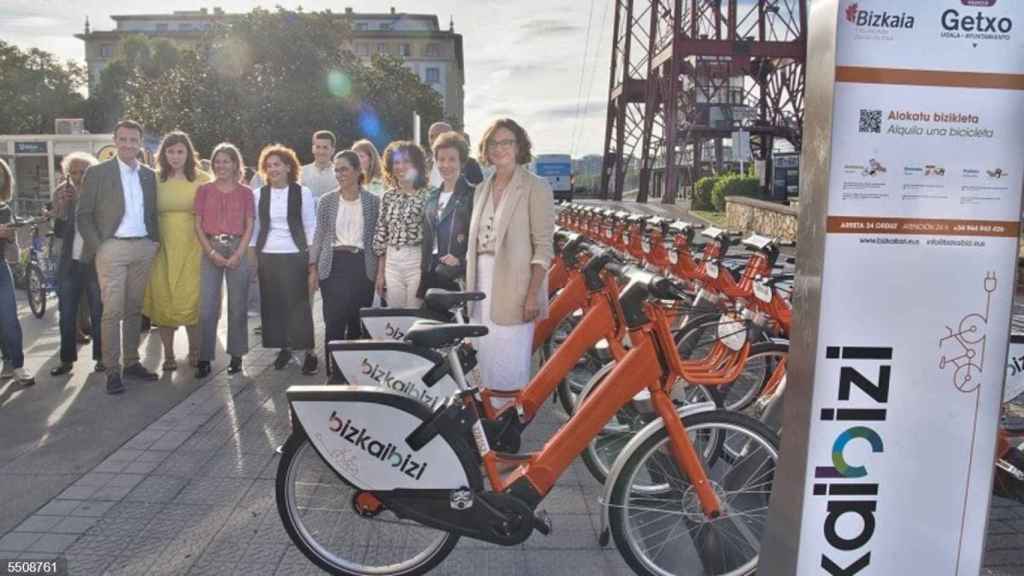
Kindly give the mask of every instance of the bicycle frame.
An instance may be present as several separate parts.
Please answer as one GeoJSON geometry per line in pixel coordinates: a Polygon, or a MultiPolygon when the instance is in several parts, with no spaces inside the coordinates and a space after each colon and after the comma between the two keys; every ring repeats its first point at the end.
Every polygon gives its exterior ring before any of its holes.
{"type": "MultiPolygon", "coordinates": [[[[671,389],[676,380],[676,370],[671,367],[674,346],[665,317],[654,307],[645,305],[645,311],[654,313],[654,317],[639,318],[635,326],[630,326],[629,335],[634,345],[619,361],[608,377],[607,382],[585,401],[578,411],[545,445],[541,451],[533,455],[524,463],[519,459],[505,458],[490,450],[485,441],[478,443],[485,471],[493,490],[500,492],[509,491],[535,506],[552,488],[562,473],[623,406],[627,405],[636,395],[645,390],[649,392],[654,410],[666,428],[670,439],[672,456],[681,470],[693,483],[704,513],[713,518],[720,515],[721,503],[709,481],[700,459],[681,422],[670,396],[671,389]],[[498,466],[503,463],[520,464],[505,477],[500,474],[498,466]]],[[[475,411],[475,403],[466,398],[467,409],[475,411]]]]}
{"type": "MultiPolygon", "coordinates": [[[[492,399],[515,399],[514,406],[524,423],[530,422],[557,387],[559,382],[567,376],[580,358],[602,339],[608,342],[613,358],[618,359],[627,355],[621,340],[625,333],[622,313],[618,303],[619,288],[616,280],[609,274],[603,274],[601,288],[586,295],[586,310],[580,322],[526,386],[522,390],[508,392],[485,389],[481,391],[485,417],[494,421],[504,412],[513,408],[513,404],[498,410],[494,409],[492,399]]],[[[585,287],[583,274],[579,273],[580,284],[585,287]]],[[[575,279],[569,282],[571,286],[575,279]]]]}
{"type": "Polygon", "coordinates": [[[535,353],[552,335],[559,324],[577,310],[586,306],[588,295],[583,274],[577,269],[567,270],[567,283],[549,304],[547,318],[535,322],[534,337],[532,344],[532,349],[535,353]]]}

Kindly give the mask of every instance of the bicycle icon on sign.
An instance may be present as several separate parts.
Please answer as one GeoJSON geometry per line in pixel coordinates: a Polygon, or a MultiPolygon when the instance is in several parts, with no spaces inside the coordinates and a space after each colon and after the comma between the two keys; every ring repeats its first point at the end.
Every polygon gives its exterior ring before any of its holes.
{"type": "Polygon", "coordinates": [[[983,286],[986,293],[986,297],[984,313],[973,313],[965,315],[960,321],[955,331],[951,326],[946,326],[947,335],[939,340],[940,350],[950,339],[958,344],[957,355],[953,356],[943,354],[939,361],[939,369],[944,370],[949,366],[955,367],[953,373],[953,385],[962,392],[967,393],[975,391],[980,386],[985,357],[986,331],[992,295],[997,286],[996,272],[989,272],[985,276],[983,286]]]}

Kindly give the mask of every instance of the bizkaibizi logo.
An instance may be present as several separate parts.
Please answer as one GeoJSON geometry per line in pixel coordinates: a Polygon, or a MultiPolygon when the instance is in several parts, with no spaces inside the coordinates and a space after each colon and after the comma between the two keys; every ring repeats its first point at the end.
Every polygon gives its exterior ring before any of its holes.
{"type": "Polygon", "coordinates": [[[393,443],[379,441],[370,434],[366,426],[360,427],[354,424],[351,419],[344,420],[336,411],[332,411],[328,424],[328,429],[353,446],[364,452],[370,456],[395,468],[410,478],[417,480],[421,478],[427,466],[427,462],[419,462],[411,458],[411,452],[403,454],[393,443]]]}

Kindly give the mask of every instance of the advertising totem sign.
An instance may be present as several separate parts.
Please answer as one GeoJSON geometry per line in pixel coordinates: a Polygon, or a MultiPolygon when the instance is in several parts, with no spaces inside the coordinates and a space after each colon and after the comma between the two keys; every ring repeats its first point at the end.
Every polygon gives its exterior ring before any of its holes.
{"type": "Polygon", "coordinates": [[[980,571],[991,492],[996,435],[1004,382],[1020,228],[1024,156],[1024,4],[1016,0],[822,0],[810,4],[806,110],[801,169],[800,228],[794,328],[782,452],[758,574],[977,575],[980,571]]]}

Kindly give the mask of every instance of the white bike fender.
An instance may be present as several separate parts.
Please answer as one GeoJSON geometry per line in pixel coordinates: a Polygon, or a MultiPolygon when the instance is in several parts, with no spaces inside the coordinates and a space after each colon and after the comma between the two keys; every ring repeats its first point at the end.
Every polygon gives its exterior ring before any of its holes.
{"type": "MultiPolygon", "coordinates": [[[[612,489],[618,476],[621,472],[631,452],[636,449],[638,445],[652,436],[664,427],[664,421],[659,418],[653,421],[636,433],[619,454],[610,470],[604,486],[604,492],[601,503],[602,507],[601,520],[601,534],[605,533],[609,525],[608,512],[612,489]]],[[[682,418],[690,415],[717,410],[714,402],[709,401],[681,406],[677,408],[677,415],[682,418]]]]}

